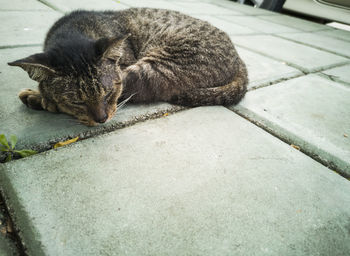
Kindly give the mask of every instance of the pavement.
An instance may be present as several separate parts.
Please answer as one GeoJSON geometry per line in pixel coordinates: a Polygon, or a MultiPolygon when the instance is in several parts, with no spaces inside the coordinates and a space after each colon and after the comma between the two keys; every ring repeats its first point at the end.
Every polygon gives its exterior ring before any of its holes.
{"type": "Polygon", "coordinates": [[[187,1],[133,0],[92,0],[84,1],[62,0],[0,0],[1,34],[0,47],[0,134],[15,134],[18,138],[17,149],[35,149],[41,153],[26,158],[0,164],[1,205],[0,224],[0,255],[249,255],[350,255],[350,32],[263,10],[240,5],[226,0],[187,1]],[[40,51],[46,33],[55,20],[73,9],[121,10],[135,6],[173,9],[210,22],[228,33],[248,68],[250,81],[245,98],[236,106],[224,107],[220,106],[188,108],[162,103],[143,105],[129,105],[119,111],[109,123],[92,128],[81,125],[68,115],[29,110],[18,100],[17,93],[21,88],[36,88],[36,84],[21,69],[9,67],[6,63],[40,51]],[[79,136],[78,142],[53,150],[53,144],[79,136]]]}

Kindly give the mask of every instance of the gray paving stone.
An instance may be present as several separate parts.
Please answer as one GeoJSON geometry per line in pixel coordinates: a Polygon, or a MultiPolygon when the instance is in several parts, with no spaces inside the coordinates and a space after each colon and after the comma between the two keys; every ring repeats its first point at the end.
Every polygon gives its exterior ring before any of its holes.
{"type": "Polygon", "coordinates": [[[328,75],[330,79],[339,82],[344,83],[350,85],[350,65],[345,65],[343,66],[334,68],[327,70],[322,71],[322,73],[328,75]]]}
{"type": "Polygon", "coordinates": [[[199,19],[207,21],[216,27],[226,32],[227,34],[232,35],[238,35],[255,34],[258,32],[244,26],[235,24],[231,22],[226,21],[216,17],[208,15],[191,15],[199,19]]]}
{"type": "Polygon", "coordinates": [[[219,14],[234,15],[238,13],[229,9],[208,3],[202,2],[203,3],[193,2],[171,2],[155,0],[135,0],[131,1],[125,0],[121,0],[121,2],[130,6],[135,7],[144,7],[157,8],[161,8],[179,11],[183,13],[190,14],[219,14]]]}
{"type": "Polygon", "coordinates": [[[238,52],[240,56],[247,66],[249,79],[248,89],[256,88],[270,84],[284,79],[288,79],[292,77],[299,76],[303,74],[302,72],[292,67],[288,66],[285,62],[277,61],[259,54],[250,51],[240,47],[236,47],[238,52]]]}
{"type": "Polygon", "coordinates": [[[317,156],[325,162],[336,168],[346,175],[350,176],[350,118],[349,114],[350,104],[350,88],[336,83],[316,75],[309,75],[287,81],[271,86],[249,92],[240,104],[233,109],[251,120],[259,123],[264,127],[270,130],[275,134],[298,146],[310,155],[317,156]]]}
{"type": "Polygon", "coordinates": [[[87,137],[130,124],[168,112],[172,112],[181,109],[181,107],[163,103],[159,103],[148,105],[130,105],[120,110],[110,122],[103,125],[92,128],[86,127],[77,123],[74,119],[67,115],[63,114],[55,114],[44,111],[36,111],[28,108],[21,103],[17,95],[20,90],[24,88],[28,88],[37,89],[37,83],[33,81],[28,77],[27,73],[18,68],[8,66],[6,63],[41,51],[39,47],[25,47],[27,48],[7,49],[0,50],[0,56],[3,61],[0,64],[0,113],[1,133],[8,135],[13,134],[17,135],[19,140],[18,144],[18,148],[34,147],[39,149],[50,148],[53,143],[67,138],[76,136],[87,137]]]}
{"type": "Polygon", "coordinates": [[[332,28],[328,26],[312,22],[286,15],[276,15],[272,16],[270,15],[268,16],[260,16],[259,18],[287,26],[293,28],[308,32],[314,31],[327,30],[331,30],[332,28]]]}
{"type": "Polygon", "coordinates": [[[178,3],[182,2],[186,2],[184,3],[190,2],[197,3],[201,3],[206,2],[204,3],[218,4],[216,3],[220,2],[226,3],[231,0],[167,0],[165,1],[178,3]]]}
{"type": "Polygon", "coordinates": [[[333,38],[335,38],[343,40],[350,41],[350,31],[334,29],[333,30],[319,31],[314,33],[319,34],[329,36],[333,38]]]}
{"type": "Polygon", "coordinates": [[[92,0],[76,1],[68,0],[45,0],[46,2],[60,10],[64,12],[69,12],[73,10],[79,9],[92,10],[122,10],[128,8],[128,6],[124,5],[119,1],[109,0],[98,0],[100,1],[92,0]]]}
{"type": "Polygon", "coordinates": [[[280,34],[278,35],[282,37],[293,41],[300,42],[306,45],[317,48],[329,51],[330,52],[347,57],[350,57],[350,42],[330,37],[325,35],[321,35],[312,33],[294,33],[292,34],[288,33],[286,34],[280,34]]]}
{"type": "Polygon", "coordinates": [[[59,13],[52,11],[43,12],[31,11],[26,12],[16,11],[9,12],[0,12],[0,18],[3,22],[0,28],[0,34],[1,38],[0,43],[0,47],[20,45],[42,44],[44,40],[46,34],[48,30],[57,19],[63,15],[59,13]]]}
{"type": "Polygon", "coordinates": [[[16,10],[20,11],[25,10],[25,11],[34,10],[46,11],[47,10],[52,10],[52,9],[43,4],[36,0],[10,0],[12,1],[4,0],[0,0],[0,9],[1,11],[8,10],[16,10]]]}
{"type": "Polygon", "coordinates": [[[248,48],[259,53],[272,57],[278,60],[287,62],[287,63],[296,67],[303,71],[308,72],[317,71],[337,64],[346,63],[350,60],[349,59],[326,52],[307,46],[303,45],[283,39],[268,35],[253,35],[249,36],[231,36],[232,41],[236,44],[242,47],[248,48]]]}
{"type": "Polygon", "coordinates": [[[169,1],[155,0],[120,0],[120,2],[131,7],[139,7],[158,8],[167,9],[171,10],[175,10],[178,8],[177,3],[169,1]]]}
{"type": "Polygon", "coordinates": [[[220,16],[220,18],[224,19],[232,23],[241,25],[242,26],[264,33],[280,33],[284,32],[289,33],[293,32],[297,32],[300,31],[289,27],[264,20],[257,18],[259,17],[251,16],[220,16]]]}
{"type": "Polygon", "coordinates": [[[232,1],[217,1],[213,0],[213,2],[212,3],[217,5],[223,7],[227,8],[236,12],[244,13],[246,15],[253,15],[251,16],[258,15],[271,15],[275,16],[280,15],[279,13],[270,11],[264,9],[258,8],[254,8],[250,6],[246,5],[239,4],[232,1]]]}
{"type": "Polygon", "coordinates": [[[193,3],[189,2],[187,3],[183,2],[179,2],[177,10],[184,13],[191,14],[199,14],[220,15],[236,15],[241,13],[236,12],[231,9],[226,8],[212,4],[208,3],[193,3]]]}
{"type": "Polygon", "coordinates": [[[205,107],[188,110],[162,119],[150,121],[95,138],[75,143],[70,146],[6,164],[0,166],[0,177],[5,189],[8,204],[12,207],[14,216],[29,255],[226,255],[230,254],[245,255],[345,255],[350,249],[350,235],[348,231],[350,215],[350,182],[223,107],[205,107]]]}

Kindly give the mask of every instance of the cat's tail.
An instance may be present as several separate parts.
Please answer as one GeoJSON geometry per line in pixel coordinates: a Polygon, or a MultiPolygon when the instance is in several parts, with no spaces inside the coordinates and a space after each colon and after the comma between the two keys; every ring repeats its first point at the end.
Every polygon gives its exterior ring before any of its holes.
{"type": "Polygon", "coordinates": [[[172,103],[182,105],[194,107],[197,106],[222,105],[231,105],[236,104],[242,99],[246,92],[247,88],[248,78],[246,72],[242,73],[238,76],[231,82],[223,86],[207,88],[198,88],[191,90],[186,91],[177,96],[173,97],[171,100],[172,103]]]}

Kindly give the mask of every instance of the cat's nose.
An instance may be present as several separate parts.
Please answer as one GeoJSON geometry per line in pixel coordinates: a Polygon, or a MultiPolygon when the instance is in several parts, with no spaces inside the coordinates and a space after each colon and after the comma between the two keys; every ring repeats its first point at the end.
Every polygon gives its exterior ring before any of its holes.
{"type": "Polygon", "coordinates": [[[96,117],[94,121],[98,123],[105,123],[106,122],[108,118],[107,114],[102,115],[104,116],[99,116],[97,119],[96,117]]]}

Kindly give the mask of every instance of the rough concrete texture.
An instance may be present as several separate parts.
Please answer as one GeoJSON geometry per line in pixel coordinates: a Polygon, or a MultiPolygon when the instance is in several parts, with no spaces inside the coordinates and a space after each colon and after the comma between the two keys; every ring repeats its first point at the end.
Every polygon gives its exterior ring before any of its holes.
{"type": "Polygon", "coordinates": [[[327,75],[331,80],[349,85],[350,85],[350,64],[346,65],[334,68],[327,70],[325,70],[321,73],[327,75]]]}
{"type": "Polygon", "coordinates": [[[124,5],[119,1],[109,0],[97,0],[99,1],[91,0],[78,1],[76,0],[42,0],[45,2],[50,6],[51,6],[57,10],[64,12],[69,12],[73,10],[79,9],[94,10],[122,10],[128,8],[128,6],[124,5]]]}
{"type": "Polygon", "coordinates": [[[328,30],[316,32],[316,34],[318,34],[325,35],[330,37],[339,39],[347,41],[350,41],[350,31],[335,29],[331,30],[328,30]]]}
{"type": "Polygon", "coordinates": [[[303,45],[284,39],[268,35],[253,35],[251,36],[230,36],[233,42],[240,46],[279,60],[284,61],[291,65],[292,65],[305,72],[311,72],[320,70],[340,64],[349,62],[349,59],[313,48],[308,46],[303,45]]]}
{"type": "Polygon", "coordinates": [[[210,23],[214,26],[226,32],[227,34],[232,35],[239,35],[252,34],[257,33],[256,31],[251,29],[244,26],[238,25],[228,21],[222,20],[224,19],[219,18],[209,15],[191,15],[196,18],[207,21],[210,23]]]}
{"type": "Polygon", "coordinates": [[[282,37],[291,40],[295,42],[299,42],[306,45],[319,48],[320,49],[328,51],[342,56],[349,57],[350,57],[350,42],[345,41],[340,39],[334,38],[324,35],[317,35],[310,33],[292,33],[294,34],[288,33],[290,34],[280,34],[278,35],[282,37]]]}
{"type": "Polygon", "coordinates": [[[12,209],[23,240],[30,255],[226,255],[345,255],[350,249],[350,235],[348,231],[350,223],[350,185],[348,181],[223,107],[203,107],[181,112],[174,115],[132,126],[107,135],[83,141],[62,149],[52,151],[0,166],[1,181],[6,192],[7,202],[12,209]]]}
{"type": "Polygon", "coordinates": [[[253,16],[257,16],[262,15],[266,16],[267,15],[271,15],[275,16],[276,15],[281,15],[277,13],[263,9],[258,8],[254,8],[250,6],[243,5],[230,1],[219,1],[213,0],[212,3],[225,8],[232,10],[236,12],[240,12],[244,14],[244,15],[253,16]]]}
{"type": "Polygon", "coordinates": [[[276,23],[288,26],[288,27],[297,29],[303,31],[310,32],[326,30],[330,30],[333,28],[324,25],[309,21],[308,21],[290,16],[286,15],[270,15],[266,16],[259,16],[260,19],[262,19],[276,23]]]}
{"type": "Polygon", "coordinates": [[[316,156],[329,165],[341,172],[345,175],[350,177],[350,118],[349,114],[350,104],[350,88],[316,75],[310,75],[297,78],[268,87],[249,92],[241,103],[233,109],[250,120],[266,128],[285,140],[300,147],[304,151],[312,156],[316,156]]]}
{"type": "Polygon", "coordinates": [[[46,33],[53,23],[62,15],[56,12],[50,11],[41,12],[35,11],[22,12],[18,11],[12,11],[10,12],[0,12],[0,20],[5,21],[5,25],[0,26],[0,32],[1,38],[0,43],[0,47],[11,46],[27,45],[36,44],[43,44],[46,33]]]}
{"type": "Polygon", "coordinates": [[[13,10],[22,11],[35,11],[33,10],[47,11],[52,10],[44,4],[39,2],[40,1],[32,0],[11,0],[11,2],[10,2],[7,0],[0,0],[0,11],[15,11],[13,10]]]}
{"type": "Polygon", "coordinates": [[[219,15],[233,15],[237,14],[237,12],[230,9],[215,5],[216,4],[206,3],[195,3],[187,2],[183,1],[185,2],[180,2],[178,3],[178,7],[176,10],[184,13],[191,14],[200,14],[219,15]],[[198,8],[198,4],[200,4],[200,8],[198,8]]]}
{"type": "Polygon", "coordinates": [[[232,23],[237,24],[238,24],[247,28],[249,28],[262,33],[287,33],[298,32],[299,30],[275,23],[260,19],[258,17],[246,16],[222,16],[220,17],[232,23]]]}
{"type": "Polygon", "coordinates": [[[249,80],[248,89],[259,88],[257,87],[265,86],[278,81],[302,75],[302,72],[294,68],[289,66],[284,62],[275,60],[239,47],[236,48],[241,58],[244,60],[247,67],[249,76],[249,80]]]}
{"type": "Polygon", "coordinates": [[[204,2],[200,4],[200,8],[198,8],[198,3],[189,1],[189,2],[184,1],[176,2],[171,2],[155,0],[132,0],[134,1],[121,0],[122,3],[132,7],[141,7],[160,8],[164,8],[168,9],[182,12],[188,14],[206,14],[213,15],[217,14],[234,15],[238,13],[229,9],[218,6],[214,4],[204,2]]]}
{"type": "Polygon", "coordinates": [[[177,7],[176,3],[171,2],[167,1],[155,0],[135,0],[131,1],[125,0],[121,0],[120,2],[130,7],[139,7],[158,8],[162,8],[171,10],[175,10],[177,7]]]}

